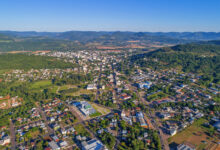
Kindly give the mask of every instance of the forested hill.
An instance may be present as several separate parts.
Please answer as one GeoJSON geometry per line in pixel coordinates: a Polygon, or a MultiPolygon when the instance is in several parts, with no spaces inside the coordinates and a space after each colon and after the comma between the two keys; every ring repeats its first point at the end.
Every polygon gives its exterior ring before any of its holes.
{"type": "Polygon", "coordinates": [[[219,79],[220,75],[220,48],[219,41],[214,41],[216,42],[204,42],[201,44],[191,44],[179,45],[171,47],[162,48],[152,52],[144,54],[135,55],[130,58],[131,63],[140,65],[142,67],[152,67],[153,69],[168,68],[176,68],[180,69],[185,72],[194,72],[204,74],[210,74],[214,76],[219,79]]]}
{"type": "Polygon", "coordinates": [[[7,35],[1,34],[0,35],[0,42],[4,42],[13,41],[13,38],[7,35]]]}
{"type": "Polygon", "coordinates": [[[158,50],[161,51],[168,51],[166,52],[170,51],[171,53],[171,51],[178,52],[186,52],[197,53],[198,55],[202,54],[201,55],[207,54],[211,54],[211,53],[215,55],[220,54],[220,41],[208,41],[210,42],[195,43],[191,44],[177,45],[170,48],[165,48],[158,50]]]}
{"type": "Polygon", "coordinates": [[[13,69],[21,69],[25,70],[34,69],[44,69],[61,68],[71,68],[76,66],[74,64],[65,62],[61,60],[58,60],[52,57],[40,56],[31,55],[21,54],[1,54],[0,57],[0,70],[4,70],[4,69],[8,70],[13,69]]]}

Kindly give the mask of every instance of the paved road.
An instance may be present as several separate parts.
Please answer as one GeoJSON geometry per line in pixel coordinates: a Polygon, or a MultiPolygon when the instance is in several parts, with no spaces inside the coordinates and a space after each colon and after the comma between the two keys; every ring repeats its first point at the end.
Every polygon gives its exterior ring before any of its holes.
{"type": "Polygon", "coordinates": [[[54,134],[55,133],[53,129],[49,126],[49,122],[48,121],[45,113],[37,103],[37,108],[41,115],[43,120],[44,120],[46,126],[48,131],[48,134],[54,134]]]}
{"type": "Polygon", "coordinates": [[[115,71],[114,65],[112,62],[112,66],[113,78],[114,82],[113,86],[114,84],[113,91],[114,89],[113,94],[113,95],[117,105],[117,108],[121,109],[120,108],[119,102],[120,104],[119,100],[119,96],[117,94],[117,90],[116,92],[117,87],[117,83],[115,71]]]}
{"type": "MultiPolygon", "coordinates": [[[[148,116],[150,117],[149,119],[154,128],[158,131],[159,131],[159,135],[162,147],[162,149],[167,150],[169,150],[170,149],[167,142],[166,138],[163,133],[161,129],[159,128],[155,118],[157,117],[153,116],[151,110],[150,112],[150,108],[149,110],[148,108],[149,112],[148,116]]],[[[141,101],[145,106],[146,108],[150,107],[147,105],[147,103],[140,95],[137,89],[134,88],[134,90],[139,98],[140,99],[140,103],[141,101]]]]}
{"type": "Polygon", "coordinates": [[[99,77],[98,75],[97,85],[97,89],[96,96],[95,100],[98,101],[98,97],[100,92],[99,89],[100,89],[100,85],[102,73],[102,63],[100,66],[99,77]]]}
{"type": "Polygon", "coordinates": [[[16,141],[15,130],[13,122],[10,120],[10,136],[11,140],[10,138],[11,142],[11,150],[16,150],[16,141]]]}
{"type": "Polygon", "coordinates": [[[149,113],[150,119],[152,124],[155,128],[158,132],[159,130],[159,135],[162,147],[164,150],[169,150],[170,148],[169,147],[165,136],[161,129],[159,128],[155,118],[155,115],[154,117],[150,111],[149,113]]]}
{"type": "MultiPolygon", "coordinates": [[[[66,104],[65,104],[69,109],[74,116],[76,116],[79,121],[80,122],[75,123],[74,125],[82,124],[87,131],[89,132],[93,139],[94,137],[95,139],[95,136],[93,132],[85,125],[85,121],[87,121],[91,119],[84,120],[79,112],[77,111],[73,108],[75,106],[70,106],[66,104]]],[[[90,118],[93,119],[95,118],[90,118]]]]}

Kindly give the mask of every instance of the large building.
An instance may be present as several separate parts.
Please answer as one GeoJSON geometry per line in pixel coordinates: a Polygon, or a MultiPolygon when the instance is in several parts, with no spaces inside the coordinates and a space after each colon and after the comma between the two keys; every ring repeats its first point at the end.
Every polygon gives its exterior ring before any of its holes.
{"type": "Polygon", "coordinates": [[[79,105],[77,106],[82,113],[87,116],[88,115],[90,115],[96,112],[96,111],[89,103],[85,101],[81,101],[79,105]]]}
{"type": "Polygon", "coordinates": [[[138,84],[138,87],[141,89],[145,88],[149,89],[151,87],[152,83],[153,82],[145,81],[147,82],[142,82],[138,84]]]}
{"type": "Polygon", "coordinates": [[[105,148],[105,147],[99,140],[93,139],[88,141],[83,141],[82,144],[82,150],[107,150],[107,148],[105,148]]]}
{"type": "Polygon", "coordinates": [[[50,143],[49,141],[49,145],[52,150],[60,150],[60,148],[55,141],[51,141],[50,143]]]}

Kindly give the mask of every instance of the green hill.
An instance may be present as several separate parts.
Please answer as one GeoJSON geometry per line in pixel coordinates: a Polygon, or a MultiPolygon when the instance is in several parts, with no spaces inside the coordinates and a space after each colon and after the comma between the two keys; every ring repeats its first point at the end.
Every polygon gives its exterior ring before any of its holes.
{"type": "Polygon", "coordinates": [[[182,71],[187,72],[192,72],[204,74],[211,74],[218,77],[219,79],[220,73],[220,45],[216,44],[209,44],[212,42],[206,42],[202,44],[195,44],[197,43],[191,44],[179,45],[172,47],[168,47],[160,49],[157,50],[149,53],[136,55],[135,55],[129,58],[132,64],[137,64],[141,66],[142,67],[152,67],[153,69],[168,68],[181,68],[182,71]]]}
{"type": "Polygon", "coordinates": [[[0,70],[5,69],[23,69],[25,70],[30,69],[34,68],[33,69],[56,68],[70,68],[74,66],[73,64],[64,62],[51,57],[40,56],[21,54],[1,54],[0,57],[0,70]]]}

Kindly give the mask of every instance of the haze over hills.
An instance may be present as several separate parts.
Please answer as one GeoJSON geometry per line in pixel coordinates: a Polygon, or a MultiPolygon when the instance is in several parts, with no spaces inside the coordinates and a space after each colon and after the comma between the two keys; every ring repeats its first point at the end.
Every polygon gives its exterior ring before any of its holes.
{"type": "Polygon", "coordinates": [[[27,31],[23,32],[17,31],[0,31],[0,51],[5,51],[28,50],[32,51],[35,50],[66,50],[89,49],[93,49],[99,47],[105,47],[107,50],[110,45],[110,49],[118,49],[141,48],[150,48],[173,45],[194,42],[212,40],[220,40],[220,33],[214,32],[123,32],[117,31],[113,32],[99,31],[79,31],[57,32],[43,32],[27,31]]]}
{"type": "Polygon", "coordinates": [[[27,31],[0,31],[1,34],[9,35],[17,37],[37,37],[41,36],[55,38],[73,40],[82,40],[82,36],[84,41],[85,37],[88,37],[85,39],[92,39],[97,38],[104,35],[112,35],[116,33],[122,35],[131,35],[136,34],[140,35],[157,36],[162,36],[172,38],[182,39],[191,40],[216,40],[220,39],[220,32],[132,32],[126,31],[128,32],[112,31],[113,32],[105,31],[77,31],[57,32],[45,32],[27,31]]]}

